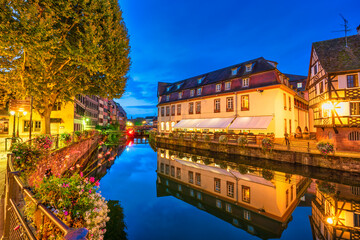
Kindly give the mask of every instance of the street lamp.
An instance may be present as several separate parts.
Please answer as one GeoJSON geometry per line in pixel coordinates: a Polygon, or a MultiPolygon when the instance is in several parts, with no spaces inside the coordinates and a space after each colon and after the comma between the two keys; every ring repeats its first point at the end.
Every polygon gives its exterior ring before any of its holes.
{"type": "Polygon", "coordinates": [[[13,124],[13,134],[12,139],[13,137],[12,142],[16,141],[15,140],[14,137],[15,139],[15,122],[16,120],[15,115],[15,111],[10,111],[10,113],[13,117],[14,115],[13,119],[14,123],[13,124]]]}

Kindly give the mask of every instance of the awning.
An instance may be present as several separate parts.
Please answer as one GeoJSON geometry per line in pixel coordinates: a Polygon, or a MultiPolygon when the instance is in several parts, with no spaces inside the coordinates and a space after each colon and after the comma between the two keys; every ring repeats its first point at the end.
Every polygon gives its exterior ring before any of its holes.
{"type": "Polygon", "coordinates": [[[249,129],[267,129],[273,117],[274,116],[256,116],[254,117],[237,117],[231,125],[230,124],[229,130],[249,129]]]}
{"type": "Polygon", "coordinates": [[[188,128],[207,129],[223,129],[227,128],[234,118],[212,118],[210,119],[186,119],[182,120],[176,124],[175,124],[173,128],[188,128]]]}

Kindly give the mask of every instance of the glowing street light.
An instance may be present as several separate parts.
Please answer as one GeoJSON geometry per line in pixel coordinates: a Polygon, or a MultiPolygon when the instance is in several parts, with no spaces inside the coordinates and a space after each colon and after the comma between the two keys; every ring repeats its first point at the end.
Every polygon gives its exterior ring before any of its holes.
{"type": "Polygon", "coordinates": [[[328,217],[326,220],[327,223],[331,225],[335,224],[334,223],[334,221],[333,217],[328,217]]]}

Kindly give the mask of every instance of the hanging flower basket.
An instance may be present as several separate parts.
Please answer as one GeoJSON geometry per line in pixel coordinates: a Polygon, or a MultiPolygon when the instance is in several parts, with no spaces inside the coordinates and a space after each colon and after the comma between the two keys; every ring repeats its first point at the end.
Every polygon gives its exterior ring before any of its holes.
{"type": "Polygon", "coordinates": [[[329,142],[319,142],[317,145],[317,149],[319,150],[322,155],[327,156],[332,153],[333,155],[334,153],[334,144],[333,144],[329,142]]]}
{"type": "Polygon", "coordinates": [[[265,151],[269,151],[271,152],[274,146],[274,145],[273,141],[269,138],[265,137],[267,138],[263,138],[261,144],[263,150],[265,151]]]}
{"type": "Polygon", "coordinates": [[[248,144],[248,139],[244,136],[240,136],[237,141],[239,146],[242,148],[245,148],[248,144]]]}

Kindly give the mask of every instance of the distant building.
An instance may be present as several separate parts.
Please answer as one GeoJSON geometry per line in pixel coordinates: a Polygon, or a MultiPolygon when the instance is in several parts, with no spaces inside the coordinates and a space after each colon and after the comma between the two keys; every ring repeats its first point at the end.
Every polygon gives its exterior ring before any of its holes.
{"type": "Polygon", "coordinates": [[[336,150],[343,150],[360,151],[360,89],[359,85],[360,71],[360,34],[351,36],[312,43],[311,58],[309,68],[309,75],[306,88],[307,87],[309,94],[309,99],[310,113],[313,119],[316,132],[317,140],[321,140],[332,141],[335,145],[336,150]]]}
{"type": "Polygon", "coordinates": [[[173,83],[158,82],[158,131],[163,132],[170,132],[175,130],[211,132],[224,131],[263,133],[273,133],[276,138],[283,138],[285,133],[295,133],[298,128],[309,130],[309,123],[307,115],[307,100],[291,87],[289,80],[293,78],[281,73],[277,68],[277,63],[262,57],[218,70],[173,83]],[[297,108],[302,103],[306,106],[297,108]],[[299,111],[302,117],[299,118],[299,111]]]}

